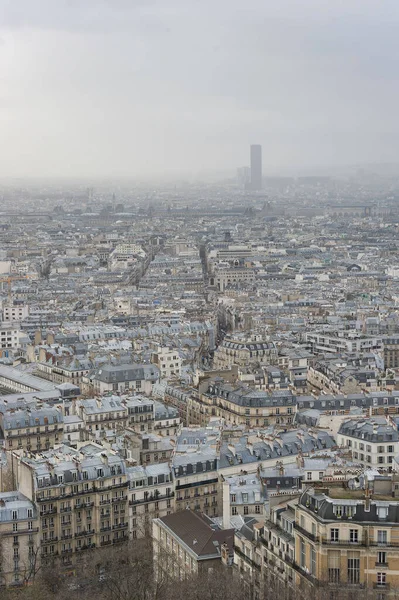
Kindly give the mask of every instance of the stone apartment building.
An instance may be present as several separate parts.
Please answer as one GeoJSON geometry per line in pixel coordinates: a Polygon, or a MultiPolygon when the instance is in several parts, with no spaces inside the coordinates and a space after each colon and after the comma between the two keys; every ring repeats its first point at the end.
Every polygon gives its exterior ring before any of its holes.
{"type": "Polygon", "coordinates": [[[26,584],[36,575],[39,570],[41,562],[40,558],[39,519],[38,510],[34,503],[18,491],[0,493],[0,591],[2,586],[18,586],[26,584]]]}
{"type": "Polygon", "coordinates": [[[73,406],[73,413],[79,416],[83,421],[87,439],[93,434],[107,430],[117,430],[125,427],[128,419],[128,410],[126,400],[122,399],[118,396],[106,396],[89,399],[85,399],[76,401],[73,406]]]}
{"type": "Polygon", "coordinates": [[[374,417],[369,419],[349,419],[343,422],[338,431],[337,438],[337,442],[339,446],[350,449],[352,453],[353,458],[361,463],[366,467],[371,468],[383,469],[391,471],[394,462],[394,458],[399,454],[399,433],[397,428],[392,421],[387,422],[386,417],[374,417]]]}
{"type": "Polygon", "coordinates": [[[223,483],[223,522],[225,530],[230,527],[230,518],[239,515],[246,517],[250,516],[258,518],[266,518],[269,510],[268,504],[266,487],[262,479],[255,475],[246,476],[245,474],[233,477],[227,477],[223,483]]]}
{"type": "Polygon", "coordinates": [[[84,390],[88,393],[103,394],[109,392],[118,392],[123,393],[132,390],[139,394],[150,394],[154,383],[159,379],[159,370],[154,364],[127,364],[114,366],[107,364],[89,373],[84,380],[84,390]]]}
{"type": "Polygon", "coordinates": [[[204,391],[197,395],[193,393],[190,399],[190,423],[206,424],[212,416],[224,418],[226,423],[251,427],[266,427],[270,425],[292,424],[296,411],[296,400],[290,390],[275,390],[270,393],[250,388],[243,385],[226,384],[221,381],[215,381],[208,384],[204,391]]]}
{"type": "Polygon", "coordinates": [[[151,534],[152,524],[152,519],[166,516],[175,511],[174,494],[174,486],[172,480],[172,475],[170,466],[165,463],[155,465],[130,467],[127,470],[129,482],[129,512],[130,534],[132,539],[141,538],[151,534]]]}
{"type": "Polygon", "coordinates": [[[172,377],[180,378],[182,363],[178,350],[167,347],[157,346],[152,356],[152,362],[156,365],[159,370],[160,376],[162,378],[169,379],[172,377]]]}
{"type": "Polygon", "coordinates": [[[175,496],[176,510],[181,510],[189,508],[214,516],[221,514],[222,510],[222,501],[221,486],[219,485],[218,466],[220,451],[221,432],[217,426],[210,426],[206,428],[181,428],[176,443],[175,451],[172,460],[172,469],[175,488],[175,496]]]}
{"type": "Polygon", "coordinates": [[[263,335],[257,334],[249,335],[241,334],[237,334],[225,337],[215,352],[213,365],[215,369],[224,369],[236,364],[240,367],[247,367],[248,365],[263,364],[275,364],[277,360],[277,349],[273,342],[265,340],[263,335]]]}
{"type": "Polygon", "coordinates": [[[160,518],[153,519],[153,540],[154,560],[157,578],[164,571],[180,580],[199,574],[205,573],[221,564],[224,551],[228,556],[233,550],[234,529],[221,529],[215,525],[211,519],[200,513],[189,510],[185,510],[160,518]]]}
{"type": "Polygon", "coordinates": [[[78,560],[81,552],[92,548],[118,544],[128,539],[128,490],[129,484],[124,461],[117,455],[94,444],[87,444],[78,451],[67,447],[61,447],[32,458],[14,453],[12,458],[19,491],[37,506],[38,516],[40,555],[41,562],[45,565],[55,560],[68,569],[78,560]]]}
{"type": "Polygon", "coordinates": [[[62,411],[58,408],[47,405],[43,406],[39,404],[34,404],[19,408],[13,408],[0,413],[0,430],[4,441],[4,445],[7,450],[14,450],[41,451],[50,449],[63,441],[63,433],[64,427],[62,411]]]}
{"type": "Polygon", "coordinates": [[[282,503],[272,508],[270,518],[254,527],[251,536],[244,536],[239,531],[235,536],[235,563],[240,573],[249,578],[257,594],[273,582],[274,590],[280,585],[285,589],[326,588],[327,593],[337,598],[345,597],[346,593],[361,593],[366,588],[373,590],[382,598],[389,598],[399,587],[399,519],[397,513],[397,504],[391,488],[384,493],[376,493],[372,499],[367,490],[350,490],[332,486],[329,490],[323,488],[307,488],[298,499],[282,503]]]}

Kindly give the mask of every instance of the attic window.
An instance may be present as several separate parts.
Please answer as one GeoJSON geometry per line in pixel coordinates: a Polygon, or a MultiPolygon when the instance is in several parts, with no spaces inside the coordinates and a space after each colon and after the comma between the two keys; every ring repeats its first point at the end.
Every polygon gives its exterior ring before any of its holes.
{"type": "Polygon", "coordinates": [[[389,507],[377,507],[377,515],[379,519],[386,519],[388,516],[389,507]]]}

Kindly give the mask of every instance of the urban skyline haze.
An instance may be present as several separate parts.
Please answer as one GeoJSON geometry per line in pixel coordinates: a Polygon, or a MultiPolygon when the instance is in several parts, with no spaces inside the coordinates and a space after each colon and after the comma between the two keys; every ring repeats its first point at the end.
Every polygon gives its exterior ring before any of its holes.
{"type": "Polygon", "coordinates": [[[397,78],[399,5],[392,0],[380,4],[370,0],[322,0],[286,1],[192,0],[85,0],[35,0],[0,1],[0,133],[0,177],[111,177],[126,176],[139,177],[191,175],[209,171],[233,173],[236,167],[247,164],[249,144],[262,143],[264,174],[304,168],[380,162],[395,162],[399,151],[399,132],[396,115],[399,87],[397,78]]]}

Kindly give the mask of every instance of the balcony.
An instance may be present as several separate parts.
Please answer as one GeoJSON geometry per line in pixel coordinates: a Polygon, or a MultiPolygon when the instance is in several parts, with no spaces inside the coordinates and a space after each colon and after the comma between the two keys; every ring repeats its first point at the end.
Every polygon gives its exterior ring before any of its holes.
{"type": "Polygon", "coordinates": [[[92,544],[85,544],[81,546],[77,546],[76,548],[76,552],[83,551],[88,549],[95,548],[95,544],[94,543],[92,544]]]}
{"type": "MultiPolygon", "coordinates": [[[[145,498],[143,498],[136,500],[131,500],[129,501],[129,505],[135,505],[164,500],[166,499],[170,499],[174,497],[174,492],[170,492],[172,493],[162,495],[152,494],[145,498]]],[[[177,498],[177,500],[188,500],[191,498],[185,498],[181,497],[183,498],[177,498]]]]}
{"type": "Polygon", "coordinates": [[[128,541],[128,537],[127,536],[124,536],[117,538],[112,541],[113,544],[122,543],[128,541]]]}
{"type": "Polygon", "coordinates": [[[117,497],[113,497],[112,499],[112,503],[121,502],[125,502],[127,500],[127,496],[121,496],[117,497]]]}
{"type": "Polygon", "coordinates": [[[55,543],[56,542],[58,541],[58,537],[52,537],[54,538],[41,539],[41,543],[42,545],[55,543]]]}
{"type": "Polygon", "coordinates": [[[61,535],[60,539],[63,540],[65,540],[72,539],[73,535],[72,534],[69,534],[65,535],[61,535]]]}
{"type": "Polygon", "coordinates": [[[58,555],[58,551],[53,551],[55,552],[48,552],[46,553],[42,552],[41,555],[42,560],[47,558],[51,558],[58,555]]]}
{"type": "Polygon", "coordinates": [[[72,548],[67,548],[69,549],[65,549],[61,551],[61,554],[64,555],[71,553],[72,553],[72,548]]]}
{"type": "Polygon", "coordinates": [[[40,530],[37,526],[36,528],[28,529],[19,529],[16,531],[8,531],[2,532],[1,536],[15,536],[25,534],[31,534],[36,533],[40,530]]]}
{"type": "Polygon", "coordinates": [[[111,499],[106,499],[104,500],[100,500],[100,506],[103,505],[109,504],[111,503],[111,499]]]}
{"type": "Polygon", "coordinates": [[[74,536],[76,538],[82,537],[84,536],[91,535],[91,531],[89,530],[90,531],[83,530],[83,531],[75,533],[74,536]]]}
{"type": "Polygon", "coordinates": [[[103,546],[110,545],[112,543],[111,540],[106,541],[100,542],[100,545],[103,546]]]}
{"type": "Polygon", "coordinates": [[[318,542],[318,538],[310,532],[304,529],[295,522],[294,525],[295,528],[298,532],[314,542],[318,542]]]}
{"type": "Polygon", "coordinates": [[[380,591],[385,591],[390,589],[390,584],[388,583],[380,583],[376,582],[373,584],[373,588],[380,591]]]}
{"type": "Polygon", "coordinates": [[[71,512],[72,508],[69,506],[65,507],[61,507],[60,509],[60,512],[63,513],[71,512]]]}
{"type": "Polygon", "coordinates": [[[128,527],[128,523],[126,522],[122,523],[116,525],[113,525],[112,529],[124,529],[128,527]]]}
{"type": "Polygon", "coordinates": [[[111,526],[105,526],[107,527],[102,527],[100,528],[100,532],[112,531],[110,530],[112,529],[111,526]]]}
{"type": "Polygon", "coordinates": [[[253,568],[260,570],[260,565],[255,562],[242,551],[238,546],[234,546],[234,552],[244,560],[249,565],[253,568]]]}
{"type": "Polygon", "coordinates": [[[57,513],[57,507],[54,507],[50,509],[42,509],[40,512],[40,516],[48,515],[57,513]]]}
{"type": "Polygon", "coordinates": [[[389,567],[389,566],[388,562],[380,563],[381,562],[376,562],[375,565],[376,568],[381,568],[388,569],[389,567]]]}

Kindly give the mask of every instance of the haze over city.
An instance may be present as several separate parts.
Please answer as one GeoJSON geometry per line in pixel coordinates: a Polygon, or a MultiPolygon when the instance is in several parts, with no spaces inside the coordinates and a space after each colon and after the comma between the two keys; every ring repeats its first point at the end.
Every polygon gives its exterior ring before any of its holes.
{"type": "Polygon", "coordinates": [[[248,163],[248,145],[262,143],[265,173],[275,174],[359,164],[396,162],[399,149],[397,114],[399,84],[397,79],[399,6],[395,0],[380,2],[369,0],[285,0],[278,2],[267,0],[146,0],[2,0],[0,7],[0,177],[129,177],[142,178],[231,174],[236,167],[248,163]]]}

